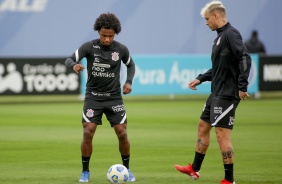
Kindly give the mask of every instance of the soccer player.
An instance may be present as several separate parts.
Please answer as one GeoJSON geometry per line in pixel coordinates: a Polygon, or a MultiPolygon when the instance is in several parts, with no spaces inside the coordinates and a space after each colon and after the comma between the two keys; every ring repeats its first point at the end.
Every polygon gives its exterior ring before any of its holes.
{"type": "Polygon", "coordinates": [[[199,121],[198,124],[198,130],[195,153],[194,159],[193,163],[186,166],[175,165],[176,170],[180,172],[188,175],[193,179],[198,179],[200,176],[200,169],[210,142],[210,132],[213,126],[215,129],[216,135],[222,157],[224,167],[225,177],[219,184],[235,184],[233,173],[234,151],[231,142],[231,133],[234,123],[236,109],[240,101],[248,98],[249,96],[247,92],[248,80],[251,64],[251,58],[242,40],[240,32],[236,29],[227,21],[225,8],[220,1],[212,1],[204,6],[200,13],[206,20],[206,25],[213,31],[217,31],[217,36],[214,41],[212,48],[211,61],[212,59],[212,68],[205,73],[200,75],[195,79],[191,81],[188,85],[192,90],[196,90],[196,86],[206,81],[211,81],[211,93],[206,102],[199,121]]]}
{"type": "Polygon", "coordinates": [[[82,163],[82,173],[79,182],[88,182],[90,177],[89,163],[92,152],[92,140],[98,125],[102,125],[102,115],[105,114],[112,128],[113,127],[119,142],[119,149],[121,156],[123,165],[128,168],[129,174],[129,181],[133,182],[136,180],[129,168],[130,152],[130,143],[127,134],[127,116],[126,111],[121,94],[120,81],[120,75],[121,61],[127,66],[127,78],[123,88],[123,94],[129,94],[132,90],[132,83],[135,72],[135,65],[126,46],[114,40],[115,35],[121,32],[121,25],[119,20],[113,13],[104,13],[97,18],[94,24],[94,31],[98,31],[100,38],[89,41],[81,45],[70,57],[66,59],[65,64],[77,73],[83,70],[85,68],[79,63],[82,58],[87,58],[87,71],[88,77],[86,87],[86,91],[82,116],[83,136],[81,145],[82,163]]]}

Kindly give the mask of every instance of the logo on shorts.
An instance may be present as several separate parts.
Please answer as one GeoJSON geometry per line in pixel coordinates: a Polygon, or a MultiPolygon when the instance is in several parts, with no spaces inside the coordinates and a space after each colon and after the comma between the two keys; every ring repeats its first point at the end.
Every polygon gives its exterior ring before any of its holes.
{"type": "Polygon", "coordinates": [[[229,117],[229,123],[228,124],[229,126],[234,125],[234,117],[229,117]]]}
{"type": "Polygon", "coordinates": [[[222,107],[214,107],[214,113],[217,114],[221,114],[222,112],[222,107]]]}
{"type": "Polygon", "coordinates": [[[90,109],[88,109],[86,115],[86,116],[90,118],[94,116],[94,110],[90,109]]]}
{"type": "Polygon", "coordinates": [[[112,108],[114,112],[118,112],[125,111],[125,107],[123,103],[122,105],[112,106],[112,108]]]}
{"type": "Polygon", "coordinates": [[[112,60],[115,61],[119,60],[119,53],[118,52],[114,52],[110,55],[112,55],[112,60]]]}

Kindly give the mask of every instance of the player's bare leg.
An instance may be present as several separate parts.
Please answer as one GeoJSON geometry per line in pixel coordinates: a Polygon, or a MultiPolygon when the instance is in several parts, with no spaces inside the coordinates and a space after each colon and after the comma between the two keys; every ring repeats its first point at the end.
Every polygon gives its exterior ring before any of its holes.
{"type": "Polygon", "coordinates": [[[198,123],[198,129],[197,140],[196,144],[195,155],[194,159],[193,164],[188,164],[188,166],[185,166],[175,165],[175,168],[180,172],[188,175],[194,180],[199,179],[200,175],[200,173],[199,172],[207,150],[210,142],[210,131],[212,127],[207,123],[204,121],[200,119],[198,123]]]}
{"type": "Polygon", "coordinates": [[[90,177],[89,165],[91,154],[92,156],[92,143],[93,137],[95,133],[97,126],[95,123],[91,123],[85,122],[81,125],[83,125],[83,136],[81,144],[81,148],[82,164],[83,167],[81,176],[79,180],[79,182],[88,182],[90,177]]]}
{"type": "Polygon", "coordinates": [[[216,133],[217,139],[222,155],[223,162],[224,166],[225,174],[225,178],[224,180],[228,181],[231,183],[235,182],[234,181],[233,170],[234,154],[234,151],[231,142],[231,129],[216,127],[216,133]]]}
{"type": "Polygon", "coordinates": [[[135,177],[133,175],[130,170],[129,166],[130,154],[130,143],[128,139],[127,132],[127,124],[119,124],[114,126],[114,129],[119,141],[119,149],[122,159],[123,164],[127,169],[128,167],[129,175],[129,182],[133,182],[136,181],[135,177]]]}
{"type": "Polygon", "coordinates": [[[93,137],[95,133],[97,126],[95,123],[83,123],[83,137],[81,145],[81,150],[82,156],[86,157],[90,157],[92,153],[92,143],[93,137]]]}
{"type": "Polygon", "coordinates": [[[206,154],[206,152],[209,146],[210,142],[210,131],[212,127],[211,125],[204,121],[200,119],[198,123],[198,132],[196,146],[196,152],[203,154],[206,154]]]}
{"type": "Polygon", "coordinates": [[[115,124],[114,129],[119,141],[119,150],[122,156],[123,155],[129,155],[130,153],[130,145],[127,135],[126,124],[118,124],[120,125],[116,125],[115,124]]]}

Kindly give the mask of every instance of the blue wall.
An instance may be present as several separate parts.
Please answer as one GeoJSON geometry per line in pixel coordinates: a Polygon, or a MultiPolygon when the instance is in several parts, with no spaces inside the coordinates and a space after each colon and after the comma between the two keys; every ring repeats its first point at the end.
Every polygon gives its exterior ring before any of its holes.
{"type": "MultiPolygon", "coordinates": [[[[92,29],[95,20],[99,14],[106,12],[113,12],[119,17],[122,24],[122,32],[116,36],[116,40],[126,44],[132,54],[209,54],[211,51],[211,46],[217,32],[212,32],[205,24],[205,20],[200,15],[201,8],[209,1],[205,0],[95,0],[0,0],[0,57],[47,57],[68,56],[78,48],[81,44],[98,36],[92,29]]],[[[266,46],[268,54],[275,55],[282,54],[282,49],[281,45],[282,41],[282,25],[280,19],[282,16],[282,1],[278,0],[238,0],[234,1],[226,0],[222,0],[227,9],[227,16],[232,25],[240,30],[245,41],[250,36],[251,30],[255,29],[259,30],[259,36],[264,42],[266,46]]]]}

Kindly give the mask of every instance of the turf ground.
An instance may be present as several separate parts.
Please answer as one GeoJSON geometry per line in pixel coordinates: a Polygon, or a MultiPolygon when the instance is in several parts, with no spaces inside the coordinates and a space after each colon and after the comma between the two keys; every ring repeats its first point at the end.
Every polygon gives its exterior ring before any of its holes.
{"type": "MultiPolygon", "coordinates": [[[[80,152],[80,143],[82,134],[81,123],[81,114],[82,102],[29,103],[0,104],[0,184],[72,184],[77,183],[81,171],[80,152]]],[[[204,101],[200,99],[185,99],[172,101],[166,100],[149,100],[143,101],[125,100],[129,124],[128,131],[131,144],[131,169],[136,177],[139,184],[185,184],[189,183],[208,184],[218,184],[223,177],[223,167],[219,149],[215,137],[213,130],[211,144],[202,167],[200,180],[193,182],[185,175],[179,173],[172,167],[175,163],[183,165],[192,162],[196,137],[197,123],[204,101]]],[[[237,184],[260,184],[282,183],[282,124],[280,116],[282,112],[282,99],[253,100],[241,102],[237,111],[235,125],[232,135],[232,139],[235,152],[235,178],[237,184]]],[[[122,162],[118,152],[117,141],[114,132],[104,117],[102,126],[98,127],[94,141],[94,152],[90,163],[91,175],[90,183],[107,184],[106,172],[110,165],[122,162]]]]}

